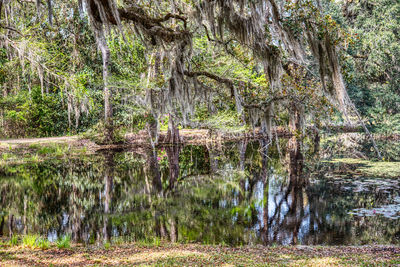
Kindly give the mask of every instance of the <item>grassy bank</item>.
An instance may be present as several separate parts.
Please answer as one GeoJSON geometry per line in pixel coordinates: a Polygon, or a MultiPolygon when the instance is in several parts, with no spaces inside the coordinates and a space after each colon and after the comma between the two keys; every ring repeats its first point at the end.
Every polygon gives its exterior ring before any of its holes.
{"type": "Polygon", "coordinates": [[[371,161],[362,159],[344,158],[338,158],[340,159],[335,159],[326,162],[337,164],[343,167],[346,172],[361,176],[371,177],[400,178],[400,162],[371,161]],[[349,172],[349,168],[344,168],[347,166],[353,167],[354,170],[350,171],[349,172]]]}
{"type": "Polygon", "coordinates": [[[53,245],[46,249],[32,249],[22,245],[18,246],[2,245],[0,249],[0,266],[83,266],[87,265],[96,266],[129,266],[133,265],[156,266],[289,266],[364,266],[368,265],[393,266],[400,264],[400,247],[392,246],[329,247],[315,246],[303,246],[265,247],[259,246],[234,248],[230,247],[189,244],[184,245],[167,243],[153,244],[131,243],[133,244],[109,245],[105,248],[74,246],[68,249],[60,249],[53,245]]]}

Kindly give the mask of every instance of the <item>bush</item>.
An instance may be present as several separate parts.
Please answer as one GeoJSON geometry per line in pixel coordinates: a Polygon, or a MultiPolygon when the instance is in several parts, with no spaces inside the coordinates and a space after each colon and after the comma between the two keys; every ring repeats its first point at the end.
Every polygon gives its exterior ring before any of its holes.
{"type": "Polygon", "coordinates": [[[33,87],[30,95],[26,92],[22,91],[17,95],[7,97],[0,101],[0,105],[4,113],[5,127],[0,134],[9,137],[20,137],[33,136],[44,137],[65,134],[68,127],[68,123],[65,108],[63,108],[62,99],[59,94],[46,94],[42,95],[40,87],[33,87]]]}

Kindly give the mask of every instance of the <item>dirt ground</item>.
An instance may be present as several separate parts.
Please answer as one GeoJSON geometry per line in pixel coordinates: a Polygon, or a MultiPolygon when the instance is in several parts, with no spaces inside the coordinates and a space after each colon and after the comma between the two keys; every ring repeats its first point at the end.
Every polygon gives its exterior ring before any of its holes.
{"type": "Polygon", "coordinates": [[[130,244],[120,245],[111,245],[108,249],[103,248],[76,246],[70,249],[59,249],[52,247],[46,250],[24,248],[20,246],[13,247],[7,246],[0,247],[0,266],[400,266],[400,247],[392,246],[327,247],[319,246],[301,246],[267,247],[258,246],[250,247],[231,247],[204,245],[188,244],[184,245],[167,243],[156,245],[130,244]]]}

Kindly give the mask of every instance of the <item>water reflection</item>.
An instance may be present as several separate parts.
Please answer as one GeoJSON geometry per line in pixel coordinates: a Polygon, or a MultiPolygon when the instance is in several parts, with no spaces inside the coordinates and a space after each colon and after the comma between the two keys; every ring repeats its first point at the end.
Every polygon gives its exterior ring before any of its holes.
{"type": "MultiPolygon", "coordinates": [[[[360,217],[349,214],[352,209],[387,204],[400,195],[395,187],[382,190],[372,185],[371,190],[343,190],[347,182],[335,183],[324,177],[313,177],[302,171],[304,163],[300,151],[287,150],[287,157],[280,157],[276,146],[264,140],[254,142],[244,141],[223,146],[176,146],[120,152],[108,152],[92,156],[2,167],[0,171],[0,235],[35,233],[48,236],[51,241],[68,233],[76,242],[95,243],[111,242],[115,239],[138,240],[160,238],[176,242],[194,242],[237,245],[244,244],[346,244],[391,243],[399,244],[400,226],[398,219],[390,219],[380,216],[360,217]]],[[[300,148],[295,140],[288,147],[300,148]]]]}

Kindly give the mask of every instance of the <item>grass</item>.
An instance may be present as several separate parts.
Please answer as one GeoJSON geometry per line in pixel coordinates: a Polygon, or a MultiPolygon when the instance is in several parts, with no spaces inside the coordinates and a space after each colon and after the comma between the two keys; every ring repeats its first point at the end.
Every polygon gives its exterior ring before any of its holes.
{"type": "MultiPolygon", "coordinates": [[[[46,250],[50,248],[51,247],[51,243],[45,238],[35,235],[24,235],[22,239],[22,246],[30,249],[34,249],[38,248],[44,250],[46,250]]],[[[18,238],[17,236],[13,236],[10,241],[10,245],[15,246],[19,245],[18,244],[18,238]]]]}
{"type": "Polygon", "coordinates": [[[36,241],[36,246],[41,249],[44,250],[46,250],[50,248],[50,243],[47,239],[43,238],[38,238],[36,241]]]}
{"type": "Polygon", "coordinates": [[[31,144],[26,147],[20,147],[9,150],[2,152],[0,149],[0,166],[7,166],[28,163],[36,163],[50,159],[56,158],[60,159],[65,158],[69,158],[75,156],[79,156],[91,154],[86,147],[70,146],[66,144],[31,144]]]}
{"type": "Polygon", "coordinates": [[[136,244],[141,247],[146,247],[150,248],[155,247],[159,247],[161,244],[161,239],[157,237],[149,239],[145,239],[136,241],[136,244]]]}
{"type": "Polygon", "coordinates": [[[36,235],[25,235],[22,240],[23,246],[30,248],[36,248],[36,239],[39,237],[36,235]]]}
{"type": "Polygon", "coordinates": [[[111,243],[109,242],[105,242],[104,244],[104,248],[107,250],[111,248],[111,243]]]}
{"type": "Polygon", "coordinates": [[[19,241],[18,237],[17,235],[13,235],[10,240],[10,242],[9,242],[11,246],[15,246],[18,245],[19,241]]]}
{"type": "Polygon", "coordinates": [[[69,235],[66,235],[61,238],[57,240],[56,245],[59,249],[69,249],[71,246],[71,239],[69,235]]]}
{"type": "MultiPolygon", "coordinates": [[[[144,265],[149,266],[369,266],[373,265],[384,266],[395,266],[400,264],[400,246],[364,246],[354,247],[344,246],[340,247],[318,246],[281,246],[273,247],[251,246],[235,247],[189,244],[175,244],[161,241],[157,246],[141,246],[142,243],[126,243],[118,246],[114,244],[111,248],[90,246],[86,247],[75,245],[69,250],[59,250],[53,247],[45,251],[28,249],[24,247],[0,247],[0,265],[50,266],[54,265],[61,266],[83,266],[92,265],[107,266],[111,265],[120,266],[144,265]]],[[[152,241],[151,244],[157,241],[152,241]]]]}
{"type": "Polygon", "coordinates": [[[352,165],[356,165],[357,167],[355,171],[359,173],[364,176],[378,177],[393,178],[400,178],[400,162],[371,161],[362,159],[346,158],[340,158],[338,159],[334,159],[328,162],[332,163],[347,164],[352,165]]]}

